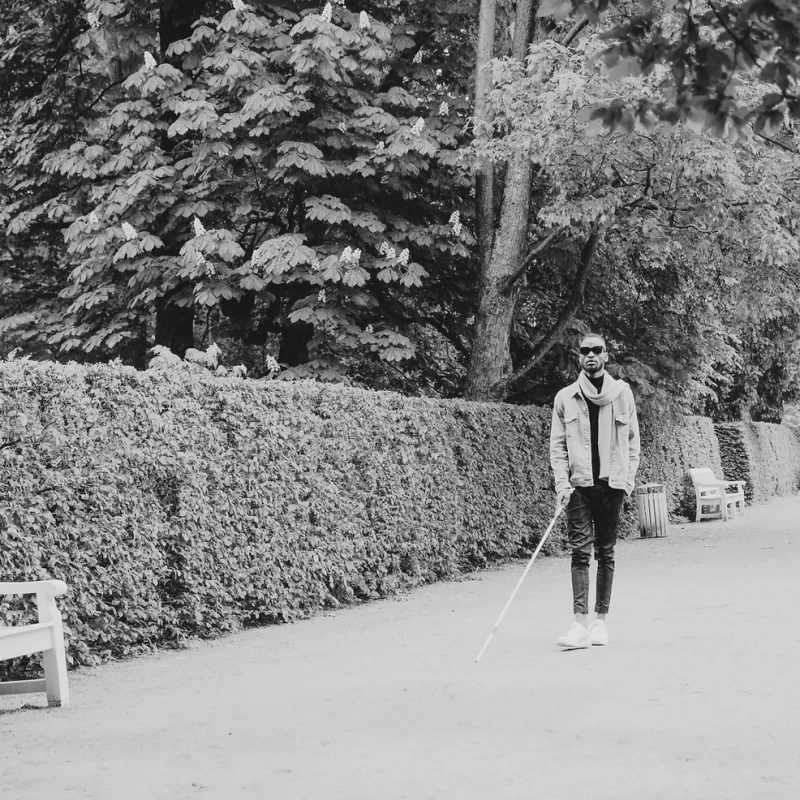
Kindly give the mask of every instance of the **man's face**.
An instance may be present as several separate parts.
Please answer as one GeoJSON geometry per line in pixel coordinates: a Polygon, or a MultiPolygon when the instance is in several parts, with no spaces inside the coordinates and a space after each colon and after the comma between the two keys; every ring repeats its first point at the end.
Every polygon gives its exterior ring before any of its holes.
{"type": "Polygon", "coordinates": [[[598,377],[604,370],[608,357],[603,340],[598,337],[587,337],[581,341],[580,348],[580,364],[584,372],[590,377],[598,377]]]}

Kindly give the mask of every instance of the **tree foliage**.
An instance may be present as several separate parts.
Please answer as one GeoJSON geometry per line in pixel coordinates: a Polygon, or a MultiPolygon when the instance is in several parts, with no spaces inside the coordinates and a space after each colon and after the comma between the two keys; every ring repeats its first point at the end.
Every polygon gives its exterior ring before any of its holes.
{"type": "MultiPolygon", "coordinates": [[[[662,65],[645,74],[619,76],[601,60],[607,46],[604,38],[588,34],[567,48],[551,38],[533,44],[525,66],[514,59],[495,60],[489,101],[492,132],[474,142],[474,158],[509,165],[517,152],[530,153],[536,166],[528,264],[516,277],[528,276],[517,312],[512,383],[527,380],[534,366],[541,384],[542,360],[555,345],[555,368],[548,391],[567,378],[563,334],[599,328],[608,333],[618,360],[617,372],[637,386],[641,398],[662,413],[670,407],[732,409],[731,387],[744,380],[751,404],[780,408],[779,396],[789,400],[798,375],[785,361],[778,380],[767,377],[778,368],[755,355],[764,317],[779,319],[788,348],[799,336],[793,313],[799,278],[797,224],[797,155],[757,136],[715,137],[701,122],[668,124],[652,113],[638,117],[626,112],[658,96],[668,71],[662,65]],[[608,125],[607,109],[624,115],[619,125],[608,125]],[[744,375],[743,362],[751,357],[754,374],[744,375]]],[[[742,86],[741,95],[759,96],[764,86],[753,79],[742,86]]],[[[524,385],[516,388],[517,397],[525,397],[524,385]]]]}
{"type": "MultiPolygon", "coordinates": [[[[772,135],[780,132],[786,118],[800,119],[800,97],[797,83],[800,78],[800,6],[793,0],[604,0],[544,0],[539,9],[539,15],[563,19],[576,12],[592,22],[599,22],[604,11],[624,9],[628,13],[604,34],[610,43],[604,54],[605,63],[619,73],[650,74],[658,65],[667,66],[670,78],[661,96],[646,100],[627,110],[640,118],[653,113],[669,122],[684,119],[700,121],[719,136],[733,129],[740,132],[753,123],[756,131],[772,135]],[[756,97],[742,98],[738,93],[740,76],[751,76],[767,88],[756,97]]],[[[627,116],[609,108],[608,122],[614,126],[627,116]]]]}
{"type": "Polygon", "coordinates": [[[259,9],[239,3],[218,16],[197,19],[189,38],[177,40],[158,58],[157,20],[138,17],[134,3],[88,2],[85,29],[74,40],[57,77],[47,78],[34,98],[17,103],[7,124],[6,151],[13,164],[3,216],[10,242],[31,247],[50,227],[65,232],[67,278],[58,312],[47,315],[44,307],[5,321],[5,330],[31,329],[64,352],[127,354],[146,345],[156,307],[192,307],[199,319],[247,318],[244,339],[260,344],[276,337],[290,376],[318,375],[334,378],[375,357],[389,364],[413,356],[414,346],[404,330],[427,313],[411,292],[428,279],[428,294],[459,292],[457,265],[468,258],[469,232],[448,222],[468,197],[469,176],[454,160],[469,102],[457,83],[461,66],[448,34],[422,33],[425,18],[459,18],[448,4],[439,3],[410,19],[390,14],[392,2],[358,14],[340,5],[300,10],[263,4],[259,9]],[[299,352],[291,353],[290,342],[301,337],[299,352]],[[435,73],[453,69],[455,78],[435,73]]]}
{"type": "Polygon", "coordinates": [[[463,394],[470,353],[502,359],[501,399],[547,402],[574,370],[571,345],[579,332],[599,328],[612,341],[617,370],[654,409],[700,410],[725,418],[779,418],[784,402],[797,397],[798,169],[795,140],[798,14],[795,3],[761,0],[746,3],[618,0],[541,2],[531,50],[516,17],[537,4],[497,2],[486,35],[496,59],[478,65],[475,49],[481,3],[451,0],[336,2],[165,2],[142,6],[129,0],[54,0],[36,5],[10,0],[0,14],[0,356],[17,346],[43,358],[122,361],[144,367],[152,345],[167,345],[180,356],[219,343],[227,365],[245,364],[251,375],[290,378],[308,377],[448,396],[463,394]],[[502,305],[498,350],[483,346],[502,305]],[[486,277],[493,246],[503,264],[495,285],[486,277]],[[496,305],[481,306],[481,293],[490,283],[496,305]],[[476,77],[486,78],[477,106],[476,77]]]}

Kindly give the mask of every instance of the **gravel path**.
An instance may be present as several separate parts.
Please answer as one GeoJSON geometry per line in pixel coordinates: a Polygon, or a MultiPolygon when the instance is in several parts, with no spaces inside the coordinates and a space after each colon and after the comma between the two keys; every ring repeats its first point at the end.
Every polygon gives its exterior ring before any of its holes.
{"type": "Polygon", "coordinates": [[[71,673],[71,709],[32,708],[39,696],[0,697],[0,796],[5,800],[96,798],[103,800],[179,800],[197,798],[248,800],[528,800],[537,796],[546,800],[794,800],[800,796],[800,639],[793,621],[800,567],[800,496],[753,507],[742,520],[673,526],[667,538],[620,542],[608,647],[562,653],[553,641],[570,623],[569,560],[547,558],[535,564],[480,664],[474,659],[525,566],[523,561],[461,581],[424,587],[407,596],[323,615],[292,625],[264,628],[194,645],[189,649],[71,673]]]}

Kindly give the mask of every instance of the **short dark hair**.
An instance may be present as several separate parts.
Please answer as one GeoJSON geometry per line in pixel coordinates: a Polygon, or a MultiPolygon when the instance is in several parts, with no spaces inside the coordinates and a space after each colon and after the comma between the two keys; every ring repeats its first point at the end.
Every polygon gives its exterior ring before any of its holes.
{"type": "Polygon", "coordinates": [[[607,344],[605,339],[602,335],[595,333],[587,333],[581,337],[579,344],[589,338],[595,338],[599,339],[603,342],[603,346],[607,349],[607,344]]]}

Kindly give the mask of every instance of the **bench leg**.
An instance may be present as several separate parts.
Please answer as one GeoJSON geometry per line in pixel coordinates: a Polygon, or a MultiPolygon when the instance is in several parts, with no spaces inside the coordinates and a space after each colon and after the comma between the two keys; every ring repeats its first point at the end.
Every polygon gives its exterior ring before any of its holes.
{"type": "Polygon", "coordinates": [[[63,634],[61,630],[54,630],[54,645],[52,649],[43,652],[42,659],[44,669],[48,706],[66,706],[70,704],[63,634]]]}
{"type": "Polygon", "coordinates": [[[53,621],[51,648],[42,653],[42,661],[45,674],[46,692],[49,706],[68,706],[70,702],[68,684],[62,619],[53,597],[37,593],[37,605],[40,621],[53,621]]]}

